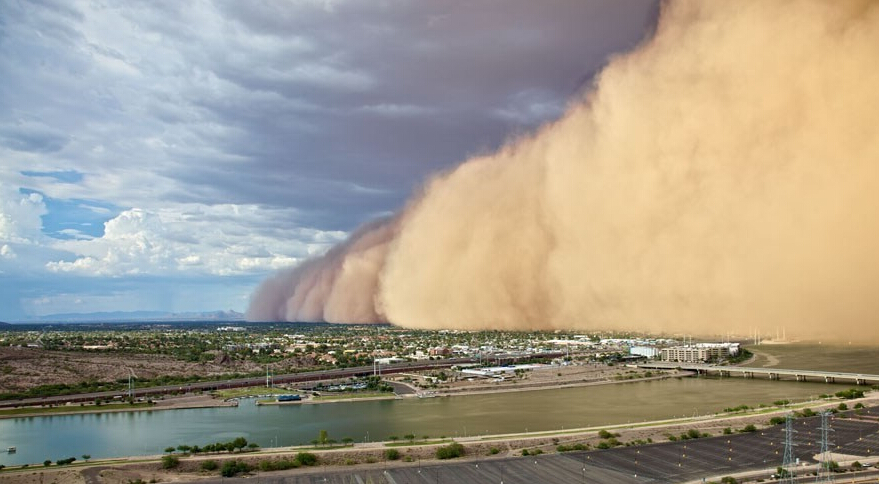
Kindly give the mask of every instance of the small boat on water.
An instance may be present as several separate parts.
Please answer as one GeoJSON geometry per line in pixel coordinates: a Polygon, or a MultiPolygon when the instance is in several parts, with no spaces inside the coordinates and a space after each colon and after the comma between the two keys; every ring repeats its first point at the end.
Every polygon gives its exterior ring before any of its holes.
{"type": "Polygon", "coordinates": [[[7,453],[16,453],[17,449],[16,447],[12,446],[11,446],[7,448],[7,453]]]}

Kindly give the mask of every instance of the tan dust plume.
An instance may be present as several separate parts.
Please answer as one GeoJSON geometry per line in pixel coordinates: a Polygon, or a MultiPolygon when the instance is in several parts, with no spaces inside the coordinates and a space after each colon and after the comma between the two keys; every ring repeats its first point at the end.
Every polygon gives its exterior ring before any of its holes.
{"type": "Polygon", "coordinates": [[[267,281],[256,292],[247,316],[251,319],[324,320],[337,322],[380,321],[421,328],[618,329],[688,334],[773,333],[782,326],[794,338],[879,343],[879,30],[879,3],[870,1],[731,1],[727,2],[676,1],[664,4],[655,35],[631,53],[612,59],[589,90],[561,119],[525,139],[516,140],[494,154],[473,159],[430,181],[398,218],[362,229],[346,244],[317,259],[267,281]]]}

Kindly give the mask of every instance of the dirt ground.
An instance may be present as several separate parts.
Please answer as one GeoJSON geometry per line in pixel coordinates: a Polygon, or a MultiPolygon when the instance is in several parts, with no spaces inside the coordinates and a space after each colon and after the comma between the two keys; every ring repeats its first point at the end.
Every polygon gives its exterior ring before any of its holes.
{"type": "Polygon", "coordinates": [[[48,351],[37,348],[15,347],[0,347],[0,392],[20,391],[40,385],[78,382],[91,380],[98,381],[127,380],[130,368],[139,379],[150,379],[160,376],[187,376],[192,375],[209,376],[260,371],[262,367],[252,362],[231,359],[220,355],[214,361],[205,363],[183,362],[165,355],[149,354],[134,354],[94,351],[48,351]]]}

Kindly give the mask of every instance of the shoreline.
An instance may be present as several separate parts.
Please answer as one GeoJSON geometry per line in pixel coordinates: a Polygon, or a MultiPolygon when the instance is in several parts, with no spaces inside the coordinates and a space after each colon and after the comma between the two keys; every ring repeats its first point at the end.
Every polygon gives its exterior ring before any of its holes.
{"type": "MultiPolygon", "coordinates": [[[[76,415],[87,414],[160,411],[202,408],[237,407],[239,402],[234,401],[217,399],[209,395],[186,395],[178,397],[172,397],[155,401],[153,405],[148,407],[131,407],[126,403],[115,403],[98,406],[91,405],[80,407],[75,406],[68,409],[64,407],[31,407],[35,409],[63,409],[56,411],[41,411],[10,414],[8,410],[0,410],[0,419],[9,419],[76,415]]],[[[22,410],[28,407],[22,407],[14,410],[22,410]]]]}

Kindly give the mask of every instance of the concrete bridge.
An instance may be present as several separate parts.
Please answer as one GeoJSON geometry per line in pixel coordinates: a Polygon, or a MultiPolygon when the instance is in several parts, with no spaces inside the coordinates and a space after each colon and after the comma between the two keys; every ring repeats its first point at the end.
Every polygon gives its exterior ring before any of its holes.
{"type": "Polygon", "coordinates": [[[864,385],[879,384],[879,375],[824,371],[787,369],[756,367],[722,366],[703,364],[668,362],[638,364],[638,368],[651,369],[676,369],[692,371],[698,374],[717,375],[724,377],[737,376],[746,378],[765,377],[771,380],[792,379],[799,381],[822,381],[828,383],[853,383],[857,385],[864,385]]]}

